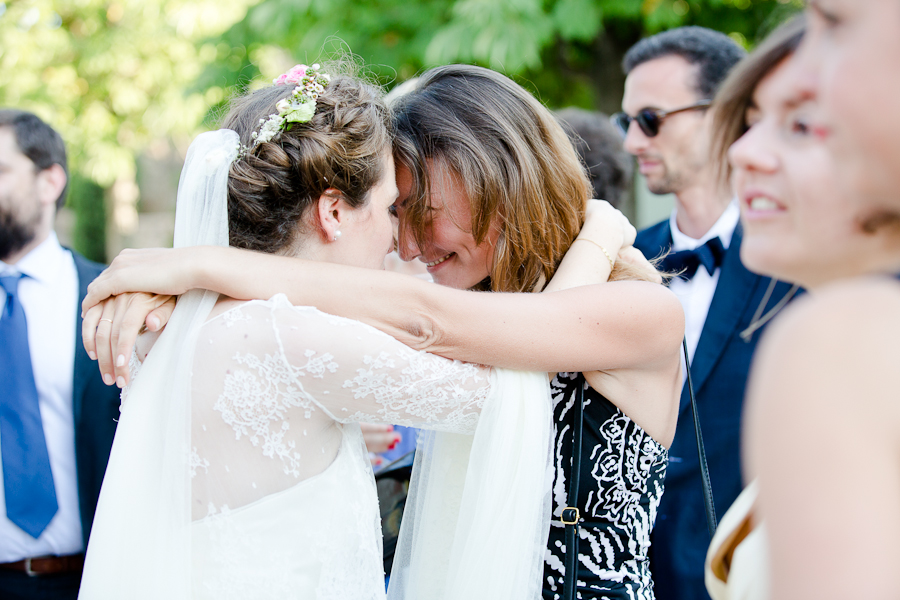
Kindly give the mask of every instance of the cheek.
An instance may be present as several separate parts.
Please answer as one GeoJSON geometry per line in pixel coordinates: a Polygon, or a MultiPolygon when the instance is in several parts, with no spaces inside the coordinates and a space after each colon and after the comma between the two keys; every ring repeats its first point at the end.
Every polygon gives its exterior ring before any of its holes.
{"type": "Polygon", "coordinates": [[[839,192],[840,187],[834,179],[820,174],[833,172],[833,166],[830,165],[814,172],[808,172],[809,177],[802,181],[794,188],[797,195],[793,211],[793,221],[799,243],[801,247],[820,257],[841,252],[839,248],[842,242],[854,234],[857,208],[853,202],[847,200],[847,196],[839,192]]]}

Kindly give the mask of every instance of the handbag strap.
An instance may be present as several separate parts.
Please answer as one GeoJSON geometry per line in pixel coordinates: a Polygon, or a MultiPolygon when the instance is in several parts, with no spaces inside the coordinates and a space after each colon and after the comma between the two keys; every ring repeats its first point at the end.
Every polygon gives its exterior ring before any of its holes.
{"type": "Polygon", "coordinates": [[[717,527],[717,521],[705,449],[702,436],[698,411],[692,383],[690,362],[688,357],[687,340],[683,338],[683,350],[686,368],[686,381],[689,393],[697,445],[705,510],[709,535],[711,540],[717,527]]]}
{"type": "MultiPolygon", "coordinates": [[[[564,588],[561,600],[575,600],[576,594],[578,554],[578,529],[581,518],[577,500],[579,490],[582,448],[584,392],[585,382],[580,380],[577,389],[577,398],[574,416],[573,435],[572,467],[567,497],[568,506],[562,511],[561,519],[565,526],[566,543],[564,588]]],[[[687,385],[690,399],[698,452],[704,501],[708,530],[711,540],[717,527],[717,522],[705,448],[703,441],[696,400],[693,388],[686,340],[683,338],[683,349],[685,361],[687,385]]]]}
{"type": "Polygon", "coordinates": [[[584,393],[585,381],[580,374],[577,383],[577,400],[574,413],[573,436],[572,467],[567,498],[568,505],[562,512],[561,519],[565,526],[566,547],[565,552],[565,567],[563,600],[575,600],[576,594],[578,554],[578,530],[581,519],[578,503],[582,447],[584,393]]]}

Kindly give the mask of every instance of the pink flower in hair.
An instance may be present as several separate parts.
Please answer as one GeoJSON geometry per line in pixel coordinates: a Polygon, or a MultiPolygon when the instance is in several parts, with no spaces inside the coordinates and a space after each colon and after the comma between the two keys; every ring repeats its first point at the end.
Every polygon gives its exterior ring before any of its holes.
{"type": "Polygon", "coordinates": [[[274,81],[275,84],[288,84],[297,85],[306,75],[308,67],[303,64],[298,64],[285,73],[281,75],[276,79],[274,81]]]}

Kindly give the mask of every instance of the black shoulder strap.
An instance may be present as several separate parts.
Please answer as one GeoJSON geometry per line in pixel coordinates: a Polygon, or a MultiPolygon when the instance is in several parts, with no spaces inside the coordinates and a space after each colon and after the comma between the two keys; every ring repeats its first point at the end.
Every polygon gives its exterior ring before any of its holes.
{"type": "MultiPolygon", "coordinates": [[[[565,525],[566,537],[564,588],[562,600],[575,600],[576,594],[578,555],[578,526],[581,519],[577,501],[579,489],[583,424],[583,401],[585,383],[581,375],[577,389],[577,396],[573,424],[573,438],[572,467],[567,497],[568,505],[562,512],[562,521],[565,525]]],[[[715,532],[717,525],[716,516],[705,450],[703,442],[696,401],[693,389],[686,340],[682,340],[687,376],[687,384],[690,398],[698,450],[705,509],[710,540],[715,532]]]]}
{"type": "Polygon", "coordinates": [[[688,388],[696,437],[699,459],[701,478],[708,530],[711,540],[717,527],[716,515],[705,449],[702,436],[698,410],[692,384],[690,362],[685,338],[683,340],[683,349],[686,368],[686,383],[688,388]]]}
{"type": "Polygon", "coordinates": [[[578,526],[581,519],[578,503],[582,448],[584,389],[586,382],[580,373],[577,382],[577,401],[574,408],[572,466],[568,491],[568,505],[562,512],[561,519],[565,526],[566,534],[564,583],[563,600],[575,600],[578,564],[578,526]]]}

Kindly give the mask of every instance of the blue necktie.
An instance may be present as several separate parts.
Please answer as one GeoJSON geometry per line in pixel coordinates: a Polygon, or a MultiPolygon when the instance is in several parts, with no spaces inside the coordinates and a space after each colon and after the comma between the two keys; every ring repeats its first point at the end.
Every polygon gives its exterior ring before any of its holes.
{"type": "Polygon", "coordinates": [[[43,429],[28,343],[26,317],[17,296],[17,288],[22,275],[0,277],[0,283],[7,293],[6,301],[0,321],[0,388],[3,400],[0,404],[0,445],[7,516],[15,524],[34,538],[38,538],[57,512],[58,507],[47,447],[43,429]]]}
{"type": "Polygon", "coordinates": [[[672,253],[664,257],[661,264],[662,270],[672,273],[680,273],[679,277],[686,280],[692,279],[701,264],[711,276],[717,267],[721,265],[725,253],[725,249],[720,239],[716,237],[709,240],[704,244],[693,250],[686,250],[672,253]]]}

